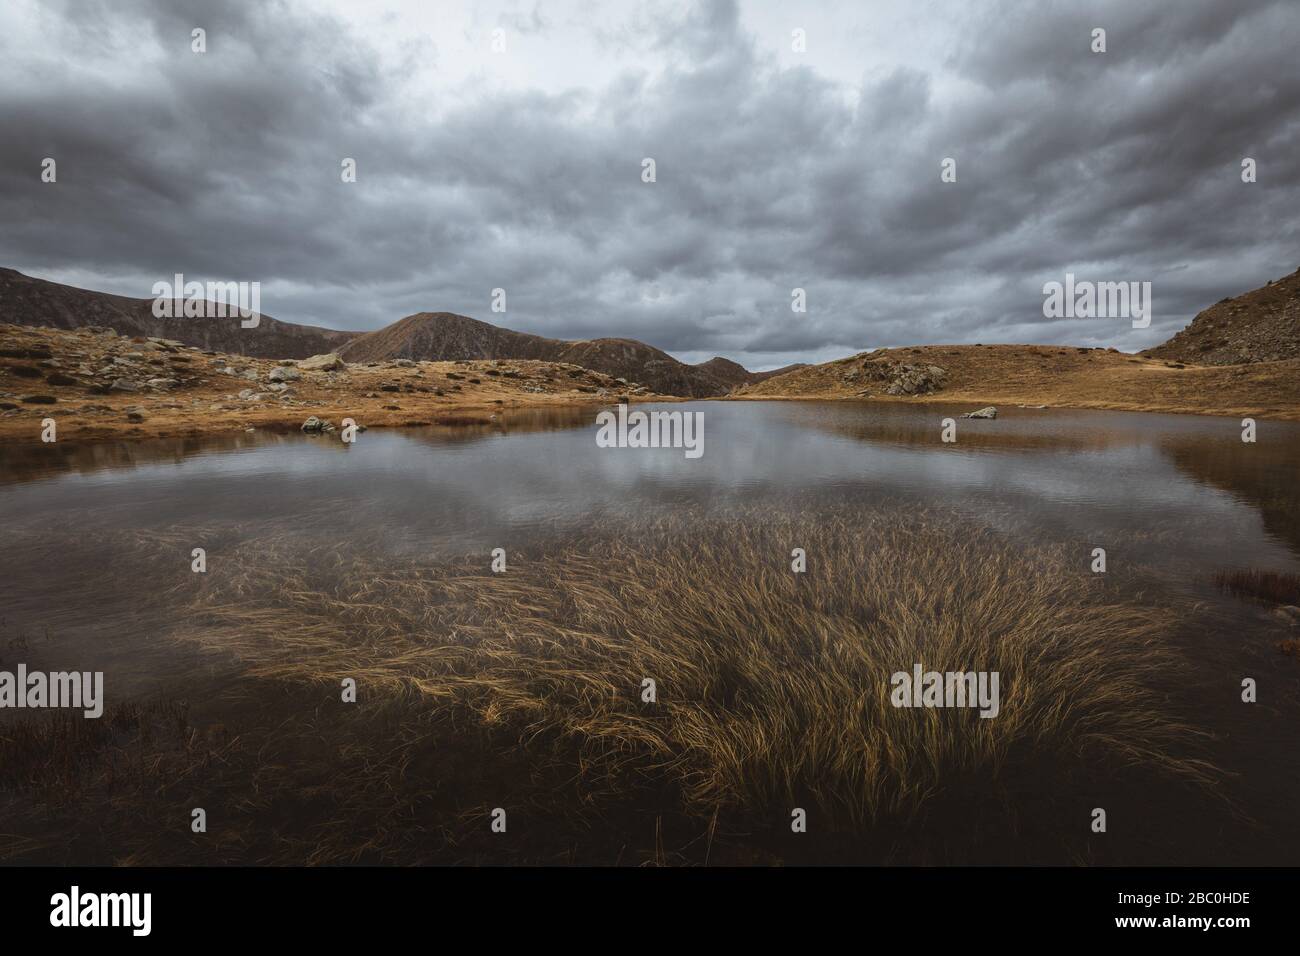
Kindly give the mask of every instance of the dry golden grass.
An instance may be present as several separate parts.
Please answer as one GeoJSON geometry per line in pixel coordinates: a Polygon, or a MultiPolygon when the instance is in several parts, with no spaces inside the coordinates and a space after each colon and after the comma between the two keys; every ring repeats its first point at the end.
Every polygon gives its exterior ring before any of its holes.
{"type": "Polygon", "coordinates": [[[253,679],[338,686],[343,677],[357,678],[363,699],[416,699],[459,726],[480,726],[567,761],[592,801],[646,785],[679,794],[685,811],[705,819],[725,807],[770,814],[774,808],[815,807],[826,824],[849,832],[920,812],[932,795],[959,781],[995,793],[1005,767],[1041,767],[1044,787],[1064,785],[1071,764],[1112,771],[1141,764],[1145,772],[1204,785],[1216,772],[1198,756],[1197,732],[1168,708],[1164,691],[1183,671],[1171,642],[1176,615],[1137,599],[1113,597],[1056,551],[1031,552],[954,518],[847,510],[800,517],[746,514],[731,520],[685,515],[513,561],[504,575],[457,563],[384,560],[328,546],[306,553],[285,538],[255,541],[224,563],[241,567],[238,575],[213,581],[188,616],[181,638],[238,658],[253,679]],[[888,702],[889,676],[920,662],[926,669],[999,671],[1002,713],[984,721],[972,711],[894,709],[888,702]],[[808,549],[809,571],[801,576],[788,568],[791,547],[808,549]],[[658,684],[658,703],[641,703],[641,681],[648,676],[658,684]]]}
{"type": "MultiPolygon", "coordinates": [[[[57,420],[59,441],[90,441],[207,435],[240,434],[247,428],[295,433],[310,414],[337,424],[347,416],[370,428],[449,424],[486,425],[506,410],[608,404],[628,390],[613,377],[563,364],[530,360],[421,363],[415,367],[352,365],[338,375],[309,372],[292,384],[291,398],[278,397],[266,387],[270,370],[293,362],[224,355],[230,363],[259,371],[257,382],[217,372],[206,354],[187,350],[175,353],[185,364],[150,366],[158,376],[182,375],[189,380],[184,387],[123,393],[89,394],[90,377],[74,371],[84,363],[95,366],[139,347],[137,340],[107,337],[84,330],[65,330],[0,324],[0,344],[7,350],[39,350],[50,355],[75,384],[53,385],[42,378],[49,370],[28,359],[0,359],[0,441],[12,446],[41,445],[41,422],[49,416],[57,420]],[[55,404],[24,404],[16,397],[30,392],[56,398],[55,404]],[[258,401],[240,401],[236,395],[247,388],[264,396],[258,401]],[[143,420],[128,419],[128,409],[138,410],[143,420]],[[20,377],[15,370],[38,374],[37,378],[20,377]],[[399,392],[384,391],[384,385],[400,387],[399,392]]],[[[646,393],[629,400],[678,400],[646,393]]]]}
{"type": "Polygon", "coordinates": [[[741,389],[738,397],[757,399],[794,398],[854,398],[867,385],[845,382],[842,375],[866,360],[941,366],[950,373],[942,391],[915,398],[890,397],[874,386],[870,401],[970,403],[973,408],[991,404],[999,406],[1029,405],[1219,415],[1251,415],[1269,419],[1300,420],[1300,358],[1235,366],[1199,366],[1106,350],[1044,345],[937,345],[888,349],[800,369],[741,389]]]}

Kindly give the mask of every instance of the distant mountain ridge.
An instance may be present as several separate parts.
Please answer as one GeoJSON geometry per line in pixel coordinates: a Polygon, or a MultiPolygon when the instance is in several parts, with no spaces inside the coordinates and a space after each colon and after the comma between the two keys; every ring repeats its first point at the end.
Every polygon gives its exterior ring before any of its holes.
{"type": "Polygon", "coordinates": [[[216,351],[262,358],[302,358],[335,350],[357,334],[285,322],[263,315],[255,328],[242,328],[239,318],[157,318],[152,313],[153,298],[138,299],[76,288],[24,275],[12,269],[0,268],[0,322],[67,329],[95,326],[109,327],[123,335],[165,338],[216,351]]]}
{"type": "Polygon", "coordinates": [[[539,360],[554,360],[558,345],[565,345],[555,340],[503,328],[465,316],[446,312],[423,312],[410,315],[378,330],[360,334],[338,349],[339,355],[347,362],[385,361],[398,358],[416,360],[534,359],[539,360]]]}
{"type": "Polygon", "coordinates": [[[664,352],[637,340],[612,338],[577,341],[559,340],[505,329],[466,316],[442,312],[409,315],[380,330],[357,336],[339,349],[340,357],[349,362],[387,361],[392,359],[435,360],[529,359],[570,363],[644,385],[656,392],[687,397],[712,397],[727,394],[734,385],[710,372],[705,365],[694,366],[683,363],[664,352]]]}
{"type": "Polygon", "coordinates": [[[256,328],[242,328],[238,318],[156,318],[152,312],[153,298],[138,299],[66,286],[0,267],[0,323],[72,329],[89,326],[107,326],[124,335],[165,338],[216,351],[253,357],[297,359],[336,351],[346,362],[377,362],[395,359],[428,360],[528,359],[570,363],[647,386],[657,393],[687,397],[714,397],[726,394],[739,385],[757,382],[795,367],[764,373],[752,373],[736,363],[718,357],[696,366],[682,363],[665,352],[639,341],[619,338],[567,341],[518,332],[450,312],[424,312],[410,315],[376,331],[361,333],[283,322],[264,315],[256,328]]]}

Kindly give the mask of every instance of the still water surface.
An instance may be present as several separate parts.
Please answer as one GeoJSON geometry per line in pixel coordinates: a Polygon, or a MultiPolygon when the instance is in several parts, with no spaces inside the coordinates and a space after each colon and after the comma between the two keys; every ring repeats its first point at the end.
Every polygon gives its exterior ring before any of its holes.
{"type": "MultiPolygon", "coordinates": [[[[1234,567],[1300,571],[1300,425],[1262,422],[1255,444],[1244,443],[1235,419],[1072,410],[1003,409],[997,421],[959,421],[956,444],[940,441],[941,419],[968,409],[893,404],[696,402],[661,407],[704,414],[704,455],[695,460],[674,449],[603,449],[596,446],[595,407],[511,413],[489,426],[369,431],[350,447],[334,439],[254,433],[203,439],[0,448],[0,617],[3,662],[24,659],[30,667],[101,669],[117,695],[194,690],[223,680],[222,668],[167,644],[167,612],[143,611],[139,596],[155,585],[144,570],[132,579],[128,544],[150,539],[175,550],[178,566],[188,566],[191,547],[202,545],[216,563],[225,547],[273,523],[310,542],[376,541],[396,557],[424,553],[486,564],[493,547],[522,551],[632,517],[648,519],[689,508],[721,512],[738,505],[785,509],[854,502],[952,509],[1015,540],[1077,549],[1083,574],[1096,547],[1107,549],[1108,575],[1127,580],[1141,574],[1154,595],[1208,609],[1207,624],[1184,638],[1200,673],[1197,693],[1215,699],[1186,701],[1221,738],[1219,759],[1236,773],[1239,793],[1270,826],[1284,827],[1300,784],[1300,759],[1292,742],[1300,690],[1300,662],[1277,653],[1278,640],[1294,636],[1269,608],[1223,594],[1212,575],[1234,567]],[[1264,690],[1255,712],[1238,702],[1241,675],[1257,676],[1264,690]]],[[[1271,835],[1283,855],[1296,850],[1297,827],[1271,835]]]]}

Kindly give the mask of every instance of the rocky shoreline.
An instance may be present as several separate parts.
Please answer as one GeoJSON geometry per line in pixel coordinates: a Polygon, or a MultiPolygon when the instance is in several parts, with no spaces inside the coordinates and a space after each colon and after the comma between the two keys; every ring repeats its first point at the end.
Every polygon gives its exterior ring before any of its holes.
{"type": "Polygon", "coordinates": [[[333,353],[296,360],[272,360],[217,352],[163,338],[122,336],[110,329],[89,327],[72,331],[21,326],[0,326],[0,441],[40,442],[47,420],[55,421],[57,440],[156,437],[256,429],[298,430],[311,418],[330,423],[349,417],[372,428],[489,420],[500,409],[561,404],[607,404],[624,400],[676,400],[655,394],[642,385],[566,363],[520,360],[417,362],[403,359],[349,365],[333,353]]]}

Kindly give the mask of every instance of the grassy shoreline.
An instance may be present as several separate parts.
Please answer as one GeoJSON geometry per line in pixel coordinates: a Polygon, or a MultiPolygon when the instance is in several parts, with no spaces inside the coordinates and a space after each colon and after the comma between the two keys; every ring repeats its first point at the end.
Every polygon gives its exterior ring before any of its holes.
{"type": "MultiPolygon", "coordinates": [[[[271,375],[296,363],[229,355],[92,332],[0,326],[0,444],[41,444],[44,420],[54,418],[60,441],[92,442],[219,435],[251,430],[292,433],[311,415],[337,423],[348,417],[369,428],[491,424],[508,411],[608,405],[620,400],[678,402],[690,399],[656,394],[633,383],[571,365],[526,360],[375,363],[301,372],[291,382],[273,382],[271,375]],[[117,361],[137,377],[126,391],[105,385],[117,361]]],[[[802,369],[740,389],[718,401],[836,401],[1044,408],[1071,408],[1300,421],[1300,359],[1243,366],[1195,366],[1101,350],[1032,346],[928,346],[880,351],[802,369]],[[948,373],[942,389],[922,395],[888,395],[875,388],[868,397],[854,376],[865,363],[937,364],[948,373]]]]}

